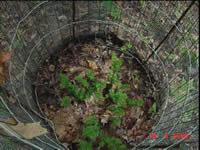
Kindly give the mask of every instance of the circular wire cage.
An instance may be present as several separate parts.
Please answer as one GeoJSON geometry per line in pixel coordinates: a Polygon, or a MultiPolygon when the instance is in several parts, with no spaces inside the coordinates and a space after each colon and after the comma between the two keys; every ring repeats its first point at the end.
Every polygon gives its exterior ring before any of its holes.
{"type": "MultiPolygon", "coordinates": [[[[33,89],[32,84],[41,63],[51,55],[60,50],[64,49],[66,45],[75,40],[80,42],[89,36],[95,38],[100,36],[105,38],[109,37],[110,33],[114,34],[125,43],[130,42],[133,46],[131,50],[124,52],[127,57],[131,59],[135,59],[142,65],[146,72],[153,88],[157,99],[160,110],[153,118],[159,118],[150,134],[156,134],[156,137],[149,136],[143,141],[132,148],[142,149],[149,149],[157,147],[169,149],[178,145],[198,143],[199,110],[199,78],[198,74],[199,62],[199,13],[199,1],[193,1],[157,2],[145,1],[60,1],[58,2],[38,1],[12,2],[0,2],[0,31],[1,49],[12,49],[12,58],[9,63],[9,77],[5,82],[1,84],[1,94],[0,98],[1,102],[0,115],[1,120],[12,116],[18,122],[41,122],[43,127],[50,128],[55,132],[53,123],[42,115],[39,105],[37,91],[33,89]],[[176,133],[187,133],[189,138],[176,138],[176,133]],[[138,55],[140,59],[137,59],[134,54],[138,55]],[[48,125],[43,122],[48,121],[48,125]],[[166,134],[169,136],[167,139],[166,134]]],[[[60,143],[55,134],[53,136],[49,134],[44,135],[28,140],[24,139],[19,135],[8,130],[9,124],[7,126],[0,124],[1,127],[18,142],[17,146],[22,145],[21,149],[68,149],[60,143]]],[[[120,47],[113,47],[118,51],[122,51],[120,47]]]]}

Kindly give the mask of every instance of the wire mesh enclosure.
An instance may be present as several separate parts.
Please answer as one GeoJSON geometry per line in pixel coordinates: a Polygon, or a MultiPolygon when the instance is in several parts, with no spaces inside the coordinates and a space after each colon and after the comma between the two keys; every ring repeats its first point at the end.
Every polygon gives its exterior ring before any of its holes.
{"type": "MultiPolygon", "coordinates": [[[[57,137],[53,122],[43,115],[39,104],[40,98],[37,93],[37,89],[33,88],[33,83],[40,68],[43,62],[57,53],[72,45],[83,43],[90,37],[90,41],[96,42],[96,39],[104,39],[107,41],[112,38],[116,37],[112,44],[108,43],[104,45],[106,50],[113,50],[123,53],[124,59],[128,59],[133,60],[139,64],[147,76],[147,83],[152,95],[156,101],[157,112],[151,116],[156,122],[151,131],[145,139],[136,144],[130,142],[130,149],[145,149],[162,148],[170,149],[177,147],[183,149],[198,148],[199,112],[199,30],[199,1],[164,1],[166,2],[154,1],[68,1],[51,2],[45,1],[33,1],[15,2],[12,1],[8,2],[0,2],[0,50],[5,51],[11,48],[12,56],[8,66],[9,75],[0,85],[0,90],[1,94],[0,99],[0,126],[6,133],[2,134],[11,136],[13,140],[18,142],[14,148],[10,145],[12,149],[40,149],[57,149],[61,150],[70,148],[69,145],[61,143],[57,137]],[[43,126],[52,132],[29,140],[24,138],[17,133],[10,129],[10,124],[4,122],[8,118],[14,118],[18,124],[20,122],[26,123],[35,122],[39,122],[43,126]],[[132,47],[125,51],[121,48],[127,43],[131,43],[132,47]],[[184,134],[188,136],[183,138],[178,134],[184,134]]],[[[5,146],[0,140],[0,147],[4,147],[5,146]]],[[[1,73],[0,77],[4,78],[1,73]]]]}

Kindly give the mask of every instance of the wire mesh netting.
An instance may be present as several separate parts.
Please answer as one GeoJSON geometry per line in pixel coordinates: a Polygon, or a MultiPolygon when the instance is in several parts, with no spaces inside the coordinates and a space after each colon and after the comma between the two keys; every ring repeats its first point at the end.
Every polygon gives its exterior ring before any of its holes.
{"type": "Polygon", "coordinates": [[[56,135],[53,122],[44,116],[41,111],[37,94],[37,90],[33,89],[32,85],[41,63],[53,54],[64,49],[68,45],[76,39],[77,43],[81,43],[85,39],[91,35],[94,39],[101,37],[108,39],[110,34],[116,35],[119,39],[125,43],[130,43],[134,46],[129,50],[123,52],[120,46],[106,44],[107,49],[111,49],[124,53],[125,57],[136,60],[144,69],[147,75],[153,95],[157,101],[159,111],[151,117],[157,120],[151,133],[156,133],[157,137],[153,138],[149,136],[138,144],[132,144],[131,148],[144,149],[151,149],[156,147],[170,149],[177,146],[182,146],[182,149],[198,148],[199,106],[199,35],[199,1],[168,1],[164,2],[156,1],[118,1],[114,2],[110,1],[60,1],[58,2],[38,1],[11,2],[0,2],[0,50],[12,49],[13,53],[12,58],[9,63],[9,77],[1,84],[0,109],[0,115],[1,121],[12,117],[19,123],[41,122],[42,126],[51,130],[54,134],[47,134],[28,140],[23,138],[17,133],[9,129],[9,124],[0,124],[0,127],[7,133],[2,135],[10,135],[0,140],[0,147],[9,149],[68,149],[67,146],[60,142],[56,135]],[[187,133],[189,138],[176,138],[176,133],[187,133]],[[16,142],[12,144],[4,144],[12,141],[16,142]],[[166,138],[166,134],[171,138],[166,138]]]}

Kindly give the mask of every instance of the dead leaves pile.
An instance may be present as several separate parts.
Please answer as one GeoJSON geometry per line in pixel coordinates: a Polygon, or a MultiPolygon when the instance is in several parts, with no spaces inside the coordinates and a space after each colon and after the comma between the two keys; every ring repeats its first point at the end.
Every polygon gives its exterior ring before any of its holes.
{"type": "MultiPolygon", "coordinates": [[[[84,76],[86,72],[93,68],[95,76],[100,80],[107,81],[107,75],[110,68],[112,64],[111,58],[112,50],[106,46],[106,42],[101,39],[97,38],[94,44],[90,41],[83,44],[79,44],[69,45],[67,51],[69,52],[63,51],[54,56],[43,63],[35,81],[34,85],[38,88],[38,97],[40,101],[41,107],[44,113],[48,119],[52,120],[55,126],[56,134],[59,140],[65,143],[72,143],[80,137],[83,124],[82,120],[88,116],[94,114],[98,117],[100,122],[101,122],[102,128],[110,126],[109,119],[112,115],[110,111],[105,108],[107,108],[106,104],[103,100],[99,101],[95,96],[91,96],[90,100],[84,101],[84,103],[78,104],[76,102],[64,108],[59,105],[63,96],[66,96],[66,91],[59,88],[59,73],[62,72],[73,82],[74,77],[78,75],[84,76]]],[[[145,91],[145,85],[141,76],[142,72],[137,69],[138,65],[132,65],[132,62],[125,61],[121,67],[121,71],[118,75],[122,83],[130,83],[131,90],[126,92],[130,98],[135,98],[140,97],[146,100],[143,108],[127,108],[126,114],[121,121],[121,125],[114,129],[116,131],[115,135],[120,138],[129,143],[132,142],[137,143],[147,137],[151,129],[154,122],[147,119],[147,115],[146,110],[152,105],[147,102],[151,101],[146,98],[148,96],[145,91]],[[134,76],[140,76],[141,78],[136,81],[134,76]],[[137,70],[136,72],[131,71],[133,70],[137,70]]]]}
{"type": "Polygon", "coordinates": [[[52,121],[54,122],[56,133],[60,141],[71,142],[77,137],[78,133],[80,133],[80,116],[76,115],[74,112],[72,105],[65,107],[61,109],[56,112],[54,117],[52,121]]]}

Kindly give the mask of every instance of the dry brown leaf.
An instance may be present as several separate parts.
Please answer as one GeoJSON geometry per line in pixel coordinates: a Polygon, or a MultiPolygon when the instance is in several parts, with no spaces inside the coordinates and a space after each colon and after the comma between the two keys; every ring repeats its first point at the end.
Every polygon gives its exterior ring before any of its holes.
{"type": "Polygon", "coordinates": [[[89,53],[93,53],[95,51],[95,47],[93,45],[89,44],[85,44],[83,48],[82,49],[84,52],[89,53]]]}
{"type": "Polygon", "coordinates": [[[57,134],[59,140],[62,140],[60,141],[64,140],[64,138],[66,134],[66,129],[65,125],[55,125],[56,134],[57,134]]]}
{"type": "Polygon", "coordinates": [[[12,125],[16,125],[17,123],[15,119],[11,118],[7,118],[6,120],[1,120],[4,121],[4,122],[9,124],[12,125]]]}
{"type": "Polygon", "coordinates": [[[55,125],[55,130],[59,140],[62,141],[68,142],[72,142],[76,136],[79,132],[79,121],[77,121],[81,118],[75,114],[71,105],[66,107],[65,107],[57,111],[54,116],[53,121],[55,125]]]}
{"type": "MultiPolygon", "coordinates": [[[[40,122],[32,122],[34,123],[29,123],[23,124],[25,123],[19,123],[16,125],[15,126],[11,125],[10,126],[4,123],[0,123],[2,125],[10,131],[10,133],[16,134],[14,133],[16,133],[23,137],[23,138],[27,139],[31,139],[35,137],[40,136],[44,134],[48,133],[47,129],[46,129],[42,127],[41,128],[40,122]],[[14,130],[15,132],[12,131],[14,130]]],[[[11,121],[10,119],[7,121],[11,121]]]]}
{"type": "Polygon", "coordinates": [[[40,122],[36,122],[32,123],[26,123],[28,124],[21,123],[17,124],[19,125],[13,126],[12,127],[13,129],[22,136],[26,139],[31,139],[38,136],[48,133],[47,130],[48,129],[46,129],[42,127],[41,128],[40,122]]]}
{"type": "Polygon", "coordinates": [[[11,59],[11,56],[12,54],[10,50],[9,50],[5,52],[0,51],[0,83],[2,83],[5,79],[6,78],[8,77],[8,67],[5,63],[11,59]]]}
{"type": "Polygon", "coordinates": [[[111,59],[107,59],[105,62],[105,63],[102,67],[102,72],[104,73],[108,73],[109,70],[112,65],[112,60],[111,59]]]}
{"type": "Polygon", "coordinates": [[[98,68],[95,62],[91,60],[87,60],[88,63],[90,68],[94,69],[92,70],[97,70],[98,68]]]}
{"type": "Polygon", "coordinates": [[[9,61],[11,58],[12,52],[9,50],[5,52],[0,51],[0,63],[3,63],[9,61]]]}

